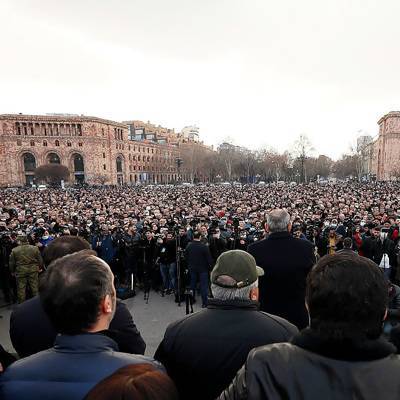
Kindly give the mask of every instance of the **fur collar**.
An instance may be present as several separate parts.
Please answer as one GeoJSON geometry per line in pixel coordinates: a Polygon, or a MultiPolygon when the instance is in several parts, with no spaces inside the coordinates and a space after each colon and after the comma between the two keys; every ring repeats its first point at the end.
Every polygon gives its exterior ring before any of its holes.
{"type": "Polygon", "coordinates": [[[338,341],[327,340],[319,336],[316,332],[309,328],[307,328],[291,339],[291,343],[299,347],[328,358],[346,361],[370,361],[380,359],[396,353],[396,348],[390,343],[382,337],[374,340],[365,338],[355,339],[346,339],[338,341]]]}

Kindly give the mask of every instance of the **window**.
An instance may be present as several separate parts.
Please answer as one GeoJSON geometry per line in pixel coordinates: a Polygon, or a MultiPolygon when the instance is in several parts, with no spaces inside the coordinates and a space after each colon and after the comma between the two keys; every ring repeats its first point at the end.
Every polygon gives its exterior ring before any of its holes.
{"type": "Polygon", "coordinates": [[[122,157],[120,156],[118,156],[116,160],[116,165],[117,173],[121,173],[122,171],[122,157]]]}
{"type": "Polygon", "coordinates": [[[59,140],[57,140],[55,141],[55,145],[57,148],[60,144],[59,145],[59,140]]]}
{"type": "Polygon", "coordinates": [[[17,145],[20,146],[22,145],[22,141],[19,139],[17,139],[17,145]]]}
{"type": "Polygon", "coordinates": [[[102,128],[102,136],[104,136],[105,135],[104,128],[102,128]]]}
{"type": "Polygon", "coordinates": [[[30,146],[35,146],[35,143],[32,139],[30,142],[30,146]]]}
{"type": "Polygon", "coordinates": [[[33,126],[30,127],[31,135],[34,135],[34,130],[33,126]]]}
{"type": "Polygon", "coordinates": [[[103,158],[106,158],[106,156],[104,152],[101,154],[103,154],[103,158]]]}
{"type": "Polygon", "coordinates": [[[103,164],[103,169],[106,170],[106,164],[103,164]]]}
{"type": "Polygon", "coordinates": [[[30,153],[25,153],[23,156],[24,171],[27,171],[32,172],[35,170],[36,166],[36,161],[34,156],[30,153]]]}
{"type": "Polygon", "coordinates": [[[51,164],[61,164],[60,159],[60,157],[55,153],[49,153],[47,157],[47,162],[51,164]]]}
{"type": "Polygon", "coordinates": [[[21,128],[19,123],[17,121],[16,126],[16,130],[17,128],[16,133],[17,135],[21,135],[21,128]]]}
{"type": "Polygon", "coordinates": [[[47,142],[45,139],[43,142],[43,146],[47,147],[47,142]]]}
{"type": "Polygon", "coordinates": [[[79,147],[82,147],[83,145],[82,141],[81,143],[80,141],[78,144],[79,147]]]}
{"type": "Polygon", "coordinates": [[[27,129],[26,125],[23,126],[24,134],[25,135],[27,135],[27,129]]]}
{"type": "Polygon", "coordinates": [[[71,142],[68,141],[67,144],[68,147],[71,147],[72,146],[71,142]]]}

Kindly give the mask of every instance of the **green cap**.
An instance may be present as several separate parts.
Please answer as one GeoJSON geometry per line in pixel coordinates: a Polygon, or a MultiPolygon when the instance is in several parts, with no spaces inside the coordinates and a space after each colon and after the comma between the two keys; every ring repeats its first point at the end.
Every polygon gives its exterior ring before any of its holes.
{"type": "Polygon", "coordinates": [[[222,253],[218,258],[214,268],[211,273],[211,282],[219,286],[225,287],[240,288],[245,287],[255,282],[258,278],[260,276],[264,275],[264,270],[256,265],[256,262],[253,256],[246,252],[241,250],[232,250],[222,253]],[[223,285],[217,281],[220,276],[229,276],[237,283],[233,285],[223,285]]]}

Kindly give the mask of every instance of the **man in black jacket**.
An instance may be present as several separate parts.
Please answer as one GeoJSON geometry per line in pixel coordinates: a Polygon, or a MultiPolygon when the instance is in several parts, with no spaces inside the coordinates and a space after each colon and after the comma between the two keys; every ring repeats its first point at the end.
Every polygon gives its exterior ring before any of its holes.
{"type": "Polygon", "coordinates": [[[258,311],[258,276],[264,272],[256,266],[254,258],[246,252],[239,250],[224,252],[219,258],[211,274],[211,287],[214,298],[209,300],[207,309],[186,317],[170,325],[154,357],[162,362],[177,386],[181,399],[200,400],[214,399],[232,379],[245,360],[250,350],[258,345],[287,341],[298,332],[296,327],[281,318],[258,311]]]}
{"type": "Polygon", "coordinates": [[[385,275],[389,278],[393,278],[395,274],[395,270],[397,263],[395,252],[395,247],[394,243],[388,236],[388,232],[383,231],[380,226],[376,226],[372,228],[372,233],[371,237],[365,238],[362,244],[361,249],[366,257],[370,259],[375,262],[379,266],[385,253],[388,255],[389,261],[388,265],[384,265],[385,275]],[[393,275],[390,273],[393,272],[393,275]]]}
{"type": "MultiPolygon", "coordinates": [[[[42,306],[39,295],[19,305],[12,313],[10,321],[10,338],[15,349],[20,357],[26,357],[52,347],[56,338],[57,334],[42,306]]],[[[108,333],[118,344],[120,351],[135,354],[144,354],[146,345],[134,323],[131,314],[124,303],[117,301],[115,313],[110,325],[108,333]]],[[[89,243],[79,237],[73,236],[63,236],[52,241],[47,247],[44,253],[44,265],[49,266],[51,262],[66,255],[90,248],[89,243]]]]}
{"type": "Polygon", "coordinates": [[[227,390],[220,396],[220,400],[301,399],[356,399],[373,400],[380,399],[391,400],[398,399],[400,391],[400,358],[395,354],[396,348],[381,337],[382,329],[382,322],[386,316],[388,295],[387,284],[382,273],[376,265],[366,258],[345,254],[336,254],[322,257],[308,276],[306,300],[310,316],[310,326],[292,339],[290,343],[284,343],[260,347],[251,351],[245,364],[227,390]]]}
{"type": "Polygon", "coordinates": [[[268,238],[250,245],[248,250],[254,257],[257,263],[265,272],[265,276],[260,279],[260,309],[286,319],[301,329],[308,325],[308,315],[304,303],[306,277],[315,262],[315,258],[313,245],[308,241],[294,238],[290,235],[291,227],[290,216],[285,210],[277,209],[270,212],[267,218],[266,230],[270,233],[268,238]]]}
{"type": "Polygon", "coordinates": [[[195,297],[196,287],[197,282],[200,281],[200,289],[202,300],[202,306],[204,309],[207,305],[208,289],[208,278],[209,272],[213,263],[210,251],[208,245],[202,243],[202,232],[196,231],[193,236],[193,240],[187,247],[185,251],[185,256],[190,274],[190,286],[193,293],[193,297],[195,297]]]}

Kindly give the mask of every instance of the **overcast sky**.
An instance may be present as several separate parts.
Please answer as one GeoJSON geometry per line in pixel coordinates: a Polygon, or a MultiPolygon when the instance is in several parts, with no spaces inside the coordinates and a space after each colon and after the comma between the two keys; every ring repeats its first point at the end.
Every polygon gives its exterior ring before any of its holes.
{"type": "Polygon", "coordinates": [[[217,144],[229,136],[235,143],[255,149],[266,145],[282,151],[289,147],[300,134],[307,134],[314,146],[316,152],[336,158],[346,151],[360,130],[375,137],[378,132],[377,120],[388,111],[400,109],[400,0],[287,0],[60,0],[0,0],[0,113],[74,113],[98,116],[114,120],[141,119],[179,130],[190,123],[199,125],[202,139],[209,144],[217,144]]]}

